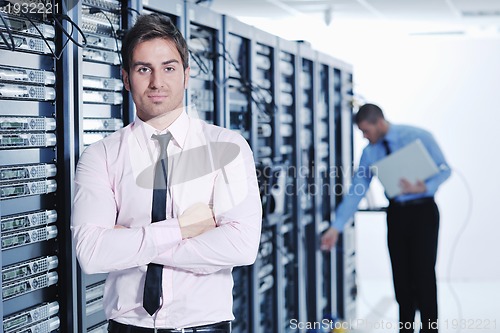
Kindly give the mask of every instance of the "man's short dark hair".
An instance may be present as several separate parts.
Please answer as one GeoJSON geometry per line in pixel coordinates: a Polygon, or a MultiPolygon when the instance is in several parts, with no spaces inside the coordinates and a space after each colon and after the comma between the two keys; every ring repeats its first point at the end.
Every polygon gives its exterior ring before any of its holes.
{"type": "Polygon", "coordinates": [[[355,122],[358,126],[361,122],[366,121],[371,124],[375,124],[379,119],[385,119],[384,115],[381,109],[381,108],[374,104],[371,104],[367,103],[360,107],[354,118],[355,122]]]}
{"type": "Polygon", "coordinates": [[[137,20],[133,27],[127,32],[123,40],[121,52],[123,61],[123,69],[129,73],[133,52],[136,46],[140,43],[157,38],[165,39],[174,42],[182,60],[183,68],[186,69],[189,65],[189,56],[187,44],[182,34],[169,17],[154,13],[137,16],[137,20]]]}

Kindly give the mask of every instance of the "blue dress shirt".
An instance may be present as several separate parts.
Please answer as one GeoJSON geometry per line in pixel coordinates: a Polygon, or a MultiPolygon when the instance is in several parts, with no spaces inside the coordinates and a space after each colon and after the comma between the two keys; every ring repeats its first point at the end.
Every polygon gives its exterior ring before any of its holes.
{"type": "Polygon", "coordinates": [[[382,142],[383,139],[387,140],[391,151],[394,152],[412,142],[418,139],[420,139],[430,154],[440,171],[435,175],[425,181],[427,191],[423,193],[413,194],[405,194],[395,197],[394,200],[401,202],[426,197],[433,197],[439,186],[450,176],[451,171],[439,147],[431,133],[422,129],[411,126],[390,124],[387,134],[377,142],[366,146],[363,151],[358,168],[354,174],[349,190],[336,210],[336,216],[335,220],[331,225],[339,231],[343,230],[344,226],[357,211],[359,203],[366,193],[373,176],[369,166],[386,156],[386,150],[382,142]]]}

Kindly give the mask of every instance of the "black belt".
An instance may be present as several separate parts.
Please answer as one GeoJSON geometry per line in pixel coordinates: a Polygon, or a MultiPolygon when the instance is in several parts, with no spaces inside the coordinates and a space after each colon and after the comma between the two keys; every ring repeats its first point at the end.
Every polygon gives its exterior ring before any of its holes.
{"type": "Polygon", "coordinates": [[[115,321],[110,319],[108,327],[108,331],[111,333],[231,333],[231,323],[228,321],[212,324],[181,329],[171,329],[157,328],[159,329],[141,327],[123,324],[115,321]]]}
{"type": "Polygon", "coordinates": [[[419,198],[411,200],[403,201],[398,202],[400,201],[391,200],[389,201],[389,205],[393,207],[406,207],[420,205],[426,204],[435,202],[434,201],[434,197],[422,197],[424,198],[419,198]]]}

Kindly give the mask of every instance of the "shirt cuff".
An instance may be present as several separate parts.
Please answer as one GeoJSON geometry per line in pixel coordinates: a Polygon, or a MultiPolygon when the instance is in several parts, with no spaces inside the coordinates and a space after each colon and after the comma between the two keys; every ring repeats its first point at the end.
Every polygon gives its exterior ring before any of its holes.
{"type": "Polygon", "coordinates": [[[343,223],[340,221],[339,221],[336,219],[331,225],[331,227],[335,228],[336,229],[338,230],[336,231],[343,232],[344,227],[345,223],[343,223]]]}

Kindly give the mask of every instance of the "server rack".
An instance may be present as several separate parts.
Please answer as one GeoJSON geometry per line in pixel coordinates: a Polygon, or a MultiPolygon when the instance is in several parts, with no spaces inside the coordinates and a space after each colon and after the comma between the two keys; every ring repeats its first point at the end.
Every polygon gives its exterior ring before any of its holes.
{"type": "MultiPolygon", "coordinates": [[[[336,167],[339,171],[337,179],[336,179],[338,187],[342,189],[342,193],[347,190],[350,184],[353,167],[353,137],[352,133],[353,89],[353,82],[352,67],[345,63],[337,60],[334,68],[334,79],[335,109],[336,143],[336,167]]],[[[354,319],[356,315],[356,307],[355,302],[357,293],[356,280],[355,235],[355,222],[353,218],[344,226],[344,232],[339,238],[336,249],[337,287],[337,313],[340,318],[345,319],[354,319]]],[[[337,205],[342,199],[342,195],[337,195],[337,205]]]]}
{"type": "Polygon", "coordinates": [[[295,42],[279,39],[278,44],[278,70],[279,76],[277,80],[278,89],[276,93],[278,104],[278,124],[279,133],[278,144],[282,162],[285,166],[285,171],[283,175],[284,190],[286,191],[283,222],[280,229],[284,247],[282,251],[284,276],[282,288],[284,293],[284,310],[283,325],[285,333],[291,331],[290,319],[296,319],[301,322],[305,322],[307,318],[306,313],[306,288],[305,269],[304,265],[305,261],[304,245],[303,240],[305,236],[300,225],[300,218],[301,212],[299,194],[300,183],[299,179],[300,139],[299,134],[300,122],[297,111],[300,106],[297,97],[299,93],[299,80],[302,66],[297,55],[299,45],[295,42]]]}
{"type": "Polygon", "coordinates": [[[67,288],[71,288],[71,270],[66,271],[65,267],[71,267],[71,260],[63,255],[67,249],[68,230],[66,226],[68,213],[59,209],[64,206],[67,188],[63,184],[69,180],[63,161],[68,148],[62,120],[62,111],[56,101],[56,91],[61,85],[62,75],[56,71],[57,56],[61,45],[56,39],[56,34],[60,38],[52,17],[7,12],[3,11],[0,26],[0,142],[0,193],[1,255],[0,261],[2,269],[1,281],[2,291],[0,307],[3,319],[0,332],[11,332],[23,330],[46,332],[58,329],[62,325],[72,325],[71,319],[65,314],[72,311],[71,291],[65,295],[67,288]]]}
{"type": "Polygon", "coordinates": [[[253,60],[251,43],[253,32],[252,28],[233,18],[223,15],[223,35],[222,52],[221,56],[224,62],[224,78],[222,82],[224,101],[224,116],[225,122],[224,126],[233,130],[239,133],[249,142],[250,146],[257,146],[254,142],[255,136],[253,132],[253,123],[252,100],[253,84],[251,78],[252,72],[251,65],[253,60]]]}
{"type": "Polygon", "coordinates": [[[187,92],[187,105],[193,107],[189,109],[191,115],[199,118],[213,124],[223,126],[225,122],[223,118],[223,95],[221,83],[223,79],[223,67],[222,58],[218,55],[222,54],[222,15],[209,10],[209,9],[186,2],[185,7],[185,20],[186,28],[184,36],[186,39],[190,53],[190,64],[191,70],[190,75],[189,86],[187,92]]]}
{"type": "Polygon", "coordinates": [[[298,124],[297,134],[298,138],[298,168],[299,172],[297,177],[298,187],[299,210],[298,221],[299,234],[303,237],[301,241],[304,251],[304,270],[306,290],[307,321],[312,322],[321,320],[320,306],[321,298],[321,286],[322,274],[318,255],[320,235],[317,231],[317,225],[316,214],[318,191],[316,180],[316,156],[318,152],[318,146],[315,120],[317,111],[317,92],[315,52],[306,42],[298,42],[298,59],[300,71],[299,79],[298,102],[297,114],[298,124]]]}
{"type": "Polygon", "coordinates": [[[279,283],[279,246],[278,242],[280,221],[278,216],[276,203],[280,202],[282,195],[273,191],[273,185],[279,172],[276,163],[276,136],[273,126],[274,117],[276,110],[274,93],[275,89],[276,61],[276,37],[257,29],[253,29],[254,39],[251,44],[252,48],[252,62],[250,67],[252,72],[251,87],[255,140],[254,154],[255,152],[263,205],[263,221],[261,242],[256,263],[251,267],[253,292],[252,331],[278,331],[281,324],[277,319],[280,315],[280,307],[278,303],[279,283]]]}
{"type": "MultiPolygon", "coordinates": [[[[238,132],[247,140],[251,147],[256,147],[255,139],[254,114],[252,106],[252,84],[251,77],[252,71],[250,66],[252,57],[252,48],[251,44],[252,36],[252,28],[228,16],[223,16],[223,39],[221,56],[224,62],[224,78],[222,85],[224,100],[224,111],[225,127],[238,132]]],[[[233,268],[234,285],[233,292],[233,311],[235,318],[232,324],[232,330],[236,333],[251,332],[252,319],[250,307],[253,302],[251,280],[252,268],[247,266],[233,268]]]]}
{"type": "MultiPolygon", "coordinates": [[[[314,138],[314,144],[316,148],[315,161],[315,176],[317,188],[315,235],[320,235],[328,229],[334,217],[335,205],[335,180],[334,176],[336,171],[335,164],[335,131],[334,102],[333,71],[334,58],[316,51],[316,83],[317,103],[314,115],[314,122],[316,126],[316,134],[314,138]]],[[[332,319],[336,314],[336,287],[335,264],[334,256],[328,251],[319,251],[315,247],[315,261],[317,265],[315,270],[317,287],[316,292],[317,311],[316,315],[318,319],[332,319]]],[[[320,240],[316,238],[318,244],[320,240]]]]}
{"type": "MultiPolygon", "coordinates": [[[[128,3],[117,0],[82,0],[73,8],[73,13],[83,34],[81,41],[86,47],[76,49],[73,56],[73,61],[79,65],[74,68],[75,88],[79,98],[75,101],[76,119],[75,136],[79,138],[76,148],[75,162],[86,147],[106,137],[130,122],[133,114],[129,112],[128,95],[124,89],[121,74],[121,36],[123,31],[127,26],[129,14],[127,8],[128,3]]],[[[78,284],[78,332],[98,333],[107,331],[107,322],[103,309],[103,298],[105,281],[107,274],[96,274],[86,275],[78,268],[77,280],[78,284]]]]}

